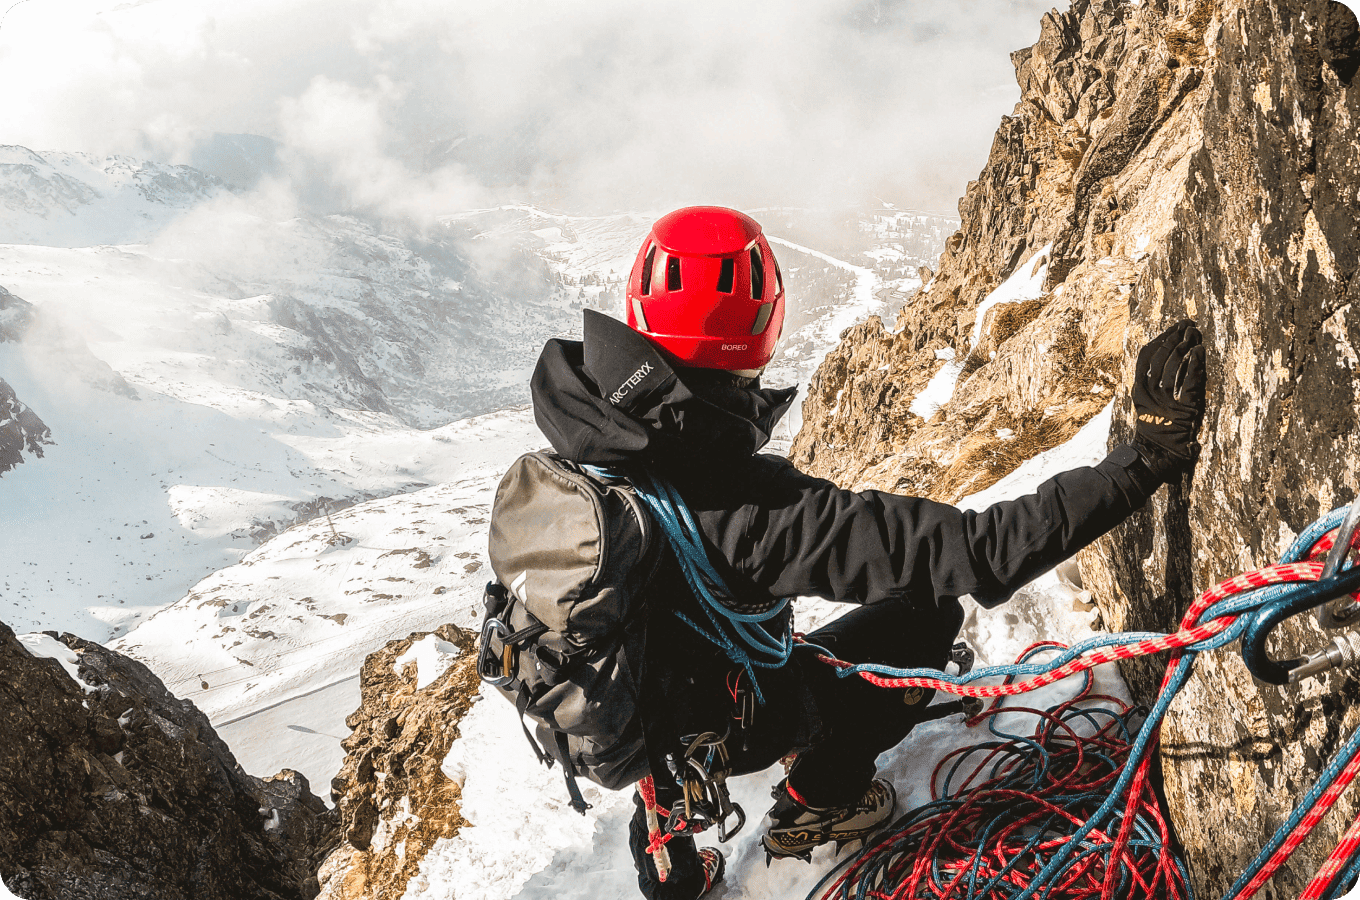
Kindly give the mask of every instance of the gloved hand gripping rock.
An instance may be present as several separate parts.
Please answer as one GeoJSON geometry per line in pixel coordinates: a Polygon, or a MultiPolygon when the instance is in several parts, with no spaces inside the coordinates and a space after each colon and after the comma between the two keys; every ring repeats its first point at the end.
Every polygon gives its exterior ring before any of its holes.
{"type": "Polygon", "coordinates": [[[1132,389],[1136,425],[1134,445],[1153,474],[1165,482],[1193,469],[1201,447],[1196,439],[1204,416],[1206,388],[1205,360],[1206,354],[1201,333],[1192,320],[1182,320],[1145,345],[1138,355],[1132,389]]]}

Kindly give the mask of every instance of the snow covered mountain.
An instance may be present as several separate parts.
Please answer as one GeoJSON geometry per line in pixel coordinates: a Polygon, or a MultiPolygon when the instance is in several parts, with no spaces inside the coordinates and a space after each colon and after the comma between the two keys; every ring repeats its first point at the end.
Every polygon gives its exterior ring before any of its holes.
{"type": "Polygon", "coordinates": [[[118,156],[101,158],[86,154],[38,153],[15,145],[0,145],[0,235],[5,243],[28,243],[62,247],[77,247],[108,243],[132,243],[147,239],[183,212],[223,191],[221,181],[187,166],[168,166],[118,156]]]}
{"type": "Polygon", "coordinates": [[[191,169],[9,149],[0,176],[0,287],[0,378],[51,433],[43,460],[6,472],[0,525],[8,536],[9,563],[0,581],[9,621],[19,628],[60,628],[101,640],[182,596],[203,575],[236,561],[262,539],[329,504],[342,505],[438,482],[453,453],[429,428],[524,401],[526,375],[542,339],[571,327],[578,317],[546,267],[522,253],[476,262],[445,235],[393,234],[349,216],[309,216],[277,195],[237,195],[191,169]]]}

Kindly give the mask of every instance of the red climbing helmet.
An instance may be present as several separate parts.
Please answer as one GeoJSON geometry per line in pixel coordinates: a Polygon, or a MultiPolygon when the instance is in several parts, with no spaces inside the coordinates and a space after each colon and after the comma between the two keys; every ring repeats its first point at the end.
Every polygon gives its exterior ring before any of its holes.
{"type": "Polygon", "coordinates": [[[782,330],[785,312],[782,275],[759,223],[740,212],[722,207],[687,207],[668,214],[655,223],[632,268],[627,287],[627,323],[679,360],[682,365],[755,374],[770,361],[782,330]]]}

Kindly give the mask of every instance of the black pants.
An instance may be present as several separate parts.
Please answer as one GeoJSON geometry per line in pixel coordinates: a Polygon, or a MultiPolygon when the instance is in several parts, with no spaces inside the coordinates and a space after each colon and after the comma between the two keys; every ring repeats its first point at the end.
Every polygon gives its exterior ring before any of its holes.
{"type": "MultiPolygon", "coordinates": [[[[788,781],[812,807],[844,806],[861,798],[876,775],[876,757],[900,743],[921,718],[934,692],[879,688],[857,677],[842,678],[810,648],[798,648],[788,669],[762,681],[767,703],[757,709],[749,732],[741,737],[745,746],[729,746],[734,775],[762,771],[792,751],[799,751],[788,781]]],[[[964,614],[956,602],[927,616],[905,603],[887,602],[857,608],[806,637],[809,642],[830,649],[839,659],[901,667],[944,668],[964,614]]],[[[648,827],[640,798],[630,827],[630,842],[642,892],[650,900],[695,900],[703,890],[704,882],[693,838],[673,838],[667,845],[674,870],[665,884],[658,883],[650,855],[646,853],[648,827]]],[[[674,787],[657,783],[658,801],[664,808],[679,799],[674,787]]],[[[726,707],[713,710],[715,721],[732,714],[730,699],[726,707]]]]}

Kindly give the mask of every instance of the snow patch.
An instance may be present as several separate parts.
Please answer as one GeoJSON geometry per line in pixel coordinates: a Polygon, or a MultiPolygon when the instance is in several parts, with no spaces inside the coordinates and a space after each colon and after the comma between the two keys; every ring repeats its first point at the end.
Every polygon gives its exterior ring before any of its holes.
{"type": "Polygon", "coordinates": [[[1034,492],[1042,482],[1056,474],[1077,467],[1094,465],[1106,457],[1106,444],[1111,424],[1112,404],[1107,406],[1087,423],[1066,443],[1037,455],[987,489],[961,499],[956,505],[963,510],[980,510],[998,501],[1034,492]]]}
{"type": "Polygon", "coordinates": [[[400,674],[407,665],[412,664],[416,666],[416,690],[422,690],[442,676],[452,664],[461,651],[457,646],[440,638],[433,633],[415,642],[394,662],[393,670],[400,674]]]}
{"type": "Polygon", "coordinates": [[[986,313],[999,304],[1027,301],[1040,298],[1043,294],[1043,286],[1047,276],[1052,248],[1051,242],[1043,247],[1029,260],[1021,265],[1000,285],[991,292],[978,306],[971,341],[970,350],[978,345],[986,313]]]}
{"type": "Polygon", "coordinates": [[[36,658],[47,658],[56,660],[67,673],[87,693],[98,693],[98,688],[87,683],[80,678],[78,673],[79,655],[63,643],[48,635],[40,633],[17,635],[19,641],[30,655],[36,658]]]}
{"type": "Polygon", "coordinates": [[[949,348],[947,356],[940,356],[944,351],[936,351],[936,357],[947,360],[933,376],[926,386],[913,399],[909,407],[910,412],[927,420],[931,418],[937,410],[951,399],[963,367],[963,362],[954,360],[954,352],[949,348]]]}

